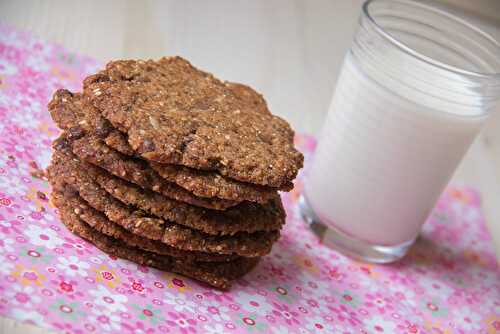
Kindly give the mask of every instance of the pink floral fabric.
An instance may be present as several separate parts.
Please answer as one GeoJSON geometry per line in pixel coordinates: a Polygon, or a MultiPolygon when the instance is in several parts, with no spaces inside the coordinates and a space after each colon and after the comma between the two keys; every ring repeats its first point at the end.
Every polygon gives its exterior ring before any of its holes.
{"type": "Polygon", "coordinates": [[[289,216],[281,239],[253,272],[236,282],[230,292],[220,292],[190,279],[144,267],[106,255],[85,241],[69,233],[59,221],[56,211],[47,199],[50,190],[46,182],[30,175],[33,171],[47,165],[51,156],[50,144],[59,132],[46,112],[46,105],[55,89],[63,87],[78,91],[83,76],[96,70],[101,64],[7,27],[0,25],[0,314],[62,333],[404,333],[500,333],[500,276],[490,238],[484,224],[478,193],[472,189],[452,187],[446,190],[425,227],[421,238],[403,261],[392,265],[375,265],[356,262],[321,245],[308,230],[298,213],[297,202],[315,144],[311,137],[299,135],[295,143],[306,155],[306,171],[298,178],[294,192],[282,195],[289,216]]]}

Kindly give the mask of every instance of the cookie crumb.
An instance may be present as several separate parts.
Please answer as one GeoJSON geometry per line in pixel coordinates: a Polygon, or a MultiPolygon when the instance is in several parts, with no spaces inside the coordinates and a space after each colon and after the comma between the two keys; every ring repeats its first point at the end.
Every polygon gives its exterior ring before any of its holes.
{"type": "Polygon", "coordinates": [[[47,176],[45,171],[41,169],[37,169],[33,171],[29,174],[33,177],[36,178],[43,180],[47,180],[47,176]]]}
{"type": "Polygon", "coordinates": [[[41,191],[37,191],[37,193],[36,193],[38,198],[44,201],[47,201],[48,199],[45,193],[41,191]]]}

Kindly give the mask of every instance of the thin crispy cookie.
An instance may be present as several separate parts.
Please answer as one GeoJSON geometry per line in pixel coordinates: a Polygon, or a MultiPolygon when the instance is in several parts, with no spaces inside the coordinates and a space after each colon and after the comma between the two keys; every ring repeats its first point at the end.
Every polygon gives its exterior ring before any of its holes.
{"type": "MultiPolygon", "coordinates": [[[[245,200],[264,203],[276,194],[276,190],[288,191],[294,187],[291,182],[284,184],[281,188],[266,187],[238,181],[222,176],[216,172],[207,172],[175,165],[160,164],[156,163],[153,167],[158,173],[169,181],[173,182],[200,197],[217,197],[223,199],[239,201],[245,200]]],[[[123,154],[134,157],[135,153],[128,143],[126,135],[113,128],[92,106],[85,102],[80,93],[72,93],[67,90],[61,89],[54,94],[48,108],[52,117],[59,127],[73,133],[83,130],[87,133],[94,134],[103,139],[106,145],[123,154]]],[[[246,86],[238,84],[231,84],[232,88],[251,103],[264,106],[259,100],[260,94],[246,94],[246,86]]]]}
{"type": "Polygon", "coordinates": [[[140,237],[131,233],[120,226],[110,221],[100,212],[91,207],[74,192],[66,190],[54,190],[51,195],[52,203],[57,207],[60,212],[71,212],[95,230],[101,233],[119,240],[131,247],[135,247],[143,250],[161,255],[166,255],[182,259],[186,261],[217,262],[222,262],[234,260],[238,257],[230,255],[223,255],[212,253],[196,252],[180,250],[158,241],[140,237]]]}
{"type": "Polygon", "coordinates": [[[68,147],[64,145],[64,139],[60,138],[56,142],[55,149],[50,170],[53,175],[59,179],[68,179],[70,183],[75,182],[93,184],[92,189],[101,188],[123,203],[135,207],[155,216],[213,235],[233,235],[239,232],[246,232],[251,233],[259,231],[270,231],[279,230],[285,222],[285,211],[278,196],[271,201],[263,205],[249,202],[245,202],[236,206],[223,211],[206,209],[186,204],[178,201],[172,200],[154,192],[142,189],[131,183],[122,180],[98,168],[78,160],[68,147]]]}
{"type": "Polygon", "coordinates": [[[237,205],[239,201],[234,201],[216,198],[210,198],[198,197],[181,187],[172,182],[168,182],[151,169],[145,161],[131,158],[111,149],[102,142],[102,140],[95,136],[86,135],[78,139],[72,141],[73,152],[82,160],[102,168],[115,175],[127,181],[135,183],[145,189],[149,189],[173,199],[201,207],[219,210],[224,210],[230,207],[237,205]]]}
{"type": "Polygon", "coordinates": [[[244,275],[254,268],[260,258],[239,258],[233,261],[215,264],[207,262],[188,262],[181,259],[140,250],[129,246],[118,240],[107,236],[94,230],[84,223],[74,214],[65,210],[61,212],[61,219],[63,223],[70,231],[87,240],[103,251],[111,255],[129,260],[142,265],[154,267],[161,270],[177,273],[209,284],[217,288],[226,290],[230,288],[232,281],[244,275]]]}
{"type": "Polygon", "coordinates": [[[107,64],[106,69],[84,80],[84,94],[112,125],[128,135],[128,141],[132,148],[145,159],[165,163],[179,164],[198,169],[217,170],[223,175],[241,181],[275,187],[279,187],[292,181],[303,164],[303,155],[292,146],[294,133],[286,121],[269,113],[256,109],[254,104],[239,98],[228,86],[211,75],[195,68],[187,61],[179,57],[166,57],[156,61],[114,61],[107,64]]]}
{"type": "Polygon", "coordinates": [[[133,233],[154,240],[159,240],[173,247],[183,250],[225,254],[236,254],[242,256],[253,257],[262,256],[270,252],[272,245],[279,237],[278,231],[248,233],[240,232],[230,236],[218,236],[210,235],[175,224],[156,217],[149,216],[141,211],[128,207],[113,197],[93,182],[89,175],[81,172],[81,168],[75,169],[69,168],[56,152],[53,157],[53,162],[48,169],[49,180],[54,188],[59,189],[71,187],[93,208],[104,213],[108,219],[118,224],[133,233]]]}

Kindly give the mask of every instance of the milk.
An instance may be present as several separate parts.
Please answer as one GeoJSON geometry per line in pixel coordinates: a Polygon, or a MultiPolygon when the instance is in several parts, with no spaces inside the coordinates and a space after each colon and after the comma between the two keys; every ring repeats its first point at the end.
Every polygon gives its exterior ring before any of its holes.
{"type": "Polygon", "coordinates": [[[376,245],[397,245],[413,240],[417,235],[443,189],[477,133],[485,118],[480,105],[473,108],[464,108],[461,104],[429,97],[433,92],[408,89],[395,81],[385,80],[382,86],[371,73],[369,68],[360,68],[350,52],[346,58],[322,133],[314,162],[305,186],[307,200],[321,222],[337,229],[357,239],[376,245]]]}

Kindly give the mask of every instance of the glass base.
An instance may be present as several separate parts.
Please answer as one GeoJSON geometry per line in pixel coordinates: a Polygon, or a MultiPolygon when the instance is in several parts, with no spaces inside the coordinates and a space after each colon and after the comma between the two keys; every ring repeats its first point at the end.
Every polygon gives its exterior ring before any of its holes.
{"type": "Polygon", "coordinates": [[[389,263],[394,262],[400,259],[406,254],[408,250],[415,241],[415,239],[393,246],[387,246],[375,245],[355,238],[333,227],[323,224],[318,218],[312,209],[304,195],[300,195],[299,206],[302,217],[310,227],[314,234],[328,247],[337,250],[346,255],[357,260],[375,263],[389,263]]]}

